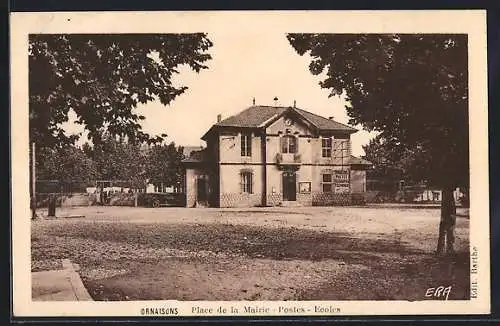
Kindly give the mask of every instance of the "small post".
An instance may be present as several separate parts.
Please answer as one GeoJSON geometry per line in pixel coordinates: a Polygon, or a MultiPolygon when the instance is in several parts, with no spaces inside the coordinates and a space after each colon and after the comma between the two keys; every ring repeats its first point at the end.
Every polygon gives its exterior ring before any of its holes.
{"type": "Polygon", "coordinates": [[[48,209],[48,216],[51,217],[55,217],[56,215],[56,203],[57,197],[55,194],[51,193],[49,196],[48,209]]]}

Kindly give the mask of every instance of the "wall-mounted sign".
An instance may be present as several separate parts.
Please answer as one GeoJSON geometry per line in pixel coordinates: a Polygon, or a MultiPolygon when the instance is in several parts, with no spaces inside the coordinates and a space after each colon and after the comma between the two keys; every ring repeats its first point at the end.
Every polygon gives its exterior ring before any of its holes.
{"type": "Polygon", "coordinates": [[[302,193],[310,193],[311,191],[311,182],[299,182],[299,192],[302,193]]]}
{"type": "Polygon", "coordinates": [[[334,192],[337,193],[349,193],[350,189],[349,171],[345,170],[338,170],[340,171],[335,171],[334,178],[334,192]]]}
{"type": "Polygon", "coordinates": [[[344,193],[349,193],[349,184],[336,184],[335,187],[334,192],[337,193],[343,194],[344,193]]]}

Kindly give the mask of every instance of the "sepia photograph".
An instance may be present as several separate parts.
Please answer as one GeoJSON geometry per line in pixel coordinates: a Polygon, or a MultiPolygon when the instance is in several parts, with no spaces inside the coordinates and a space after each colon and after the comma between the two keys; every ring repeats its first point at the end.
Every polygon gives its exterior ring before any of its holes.
{"type": "MultiPolygon", "coordinates": [[[[28,303],[55,309],[64,302],[82,304],[130,303],[122,313],[140,316],[281,315],[310,315],[377,314],[377,303],[408,304],[400,311],[465,313],[486,312],[489,308],[489,274],[487,154],[487,117],[484,54],[472,55],[485,39],[484,12],[456,12],[458,18],[469,13],[476,25],[453,28],[419,28],[427,20],[416,17],[411,32],[403,15],[393,15],[403,28],[384,28],[377,19],[367,20],[365,29],[327,28],[329,19],[309,13],[171,13],[154,13],[150,21],[165,25],[157,30],[137,27],[148,15],[59,13],[47,20],[48,28],[36,30],[43,18],[22,29],[26,39],[17,41],[22,57],[18,93],[14,86],[11,111],[24,118],[11,120],[13,151],[23,152],[13,163],[13,180],[20,177],[11,201],[21,209],[13,210],[14,262],[14,293],[18,271],[31,281],[19,286],[20,310],[28,311],[28,303]],[[118,28],[100,28],[104,15],[113,16],[118,28]],[[326,24],[315,28],[315,19],[326,24]]],[[[364,15],[345,12],[345,19],[363,20],[364,15]]],[[[452,13],[443,22],[456,20],[452,13]]]]}

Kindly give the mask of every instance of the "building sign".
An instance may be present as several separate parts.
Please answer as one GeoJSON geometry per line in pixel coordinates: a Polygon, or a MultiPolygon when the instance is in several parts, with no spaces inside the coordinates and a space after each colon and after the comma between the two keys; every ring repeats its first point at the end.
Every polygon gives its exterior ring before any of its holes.
{"type": "Polygon", "coordinates": [[[311,182],[299,182],[299,192],[302,193],[310,193],[311,191],[311,182]]]}
{"type": "Polygon", "coordinates": [[[349,171],[345,170],[338,170],[340,171],[335,171],[334,178],[334,192],[337,193],[349,193],[350,189],[349,171]]]}

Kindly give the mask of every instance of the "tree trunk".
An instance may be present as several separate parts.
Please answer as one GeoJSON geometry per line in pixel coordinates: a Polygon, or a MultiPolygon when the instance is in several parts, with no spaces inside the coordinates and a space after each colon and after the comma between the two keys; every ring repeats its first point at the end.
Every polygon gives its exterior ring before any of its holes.
{"type": "Polygon", "coordinates": [[[443,253],[446,243],[446,253],[453,253],[454,251],[455,232],[456,212],[456,208],[452,188],[446,188],[442,190],[441,211],[441,216],[439,228],[439,234],[437,248],[436,252],[438,255],[443,253]]]}
{"type": "Polygon", "coordinates": [[[137,190],[134,194],[134,207],[137,207],[138,205],[138,194],[137,190]]]}
{"type": "Polygon", "coordinates": [[[31,217],[33,220],[37,218],[36,209],[36,199],[33,195],[30,200],[32,217],[31,217]]]}

